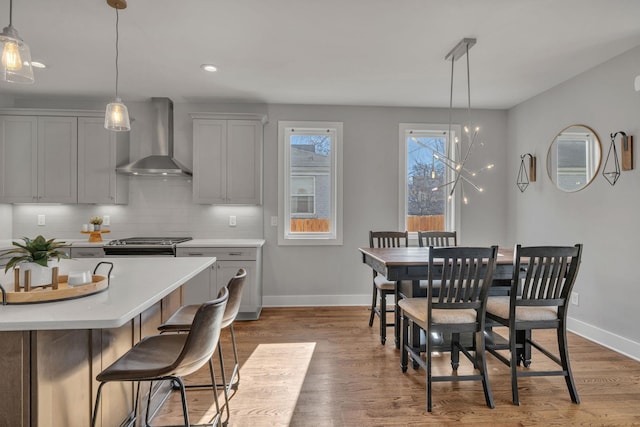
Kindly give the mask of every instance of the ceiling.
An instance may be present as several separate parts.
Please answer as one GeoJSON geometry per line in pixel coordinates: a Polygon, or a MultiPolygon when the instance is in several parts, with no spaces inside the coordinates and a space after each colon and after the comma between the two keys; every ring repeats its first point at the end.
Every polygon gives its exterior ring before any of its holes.
{"type": "MultiPolygon", "coordinates": [[[[128,7],[120,12],[119,93],[124,102],[145,100],[154,96],[168,96],[176,102],[261,102],[268,103],[448,107],[451,64],[443,58],[464,37],[478,38],[470,53],[472,107],[485,108],[509,108],[640,44],[640,1],[634,0],[190,0],[128,0],[128,7]],[[202,63],[214,63],[220,71],[210,74],[199,69],[202,63]]],[[[32,59],[47,64],[47,70],[34,70],[36,82],[31,85],[0,83],[0,94],[21,97],[55,96],[107,100],[115,95],[115,11],[102,0],[13,0],[13,25],[31,49],[32,59]]],[[[454,104],[464,107],[466,100],[466,60],[455,62],[454,104]]],[[[9,24],[9,0],[0,0],[0,28],[9,24]]]]}

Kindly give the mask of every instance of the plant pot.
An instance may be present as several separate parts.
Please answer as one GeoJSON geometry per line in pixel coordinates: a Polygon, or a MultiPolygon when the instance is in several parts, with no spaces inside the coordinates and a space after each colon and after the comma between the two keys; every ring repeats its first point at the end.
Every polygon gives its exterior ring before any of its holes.
{"type": "Polygon", "coordinates": [[[44,267],[36,263],[30,262],[19,263],[20,279],[20,284],[23,288],[26,281],[25,276],[25,271],[30,271],[30,279],[31,287],[35,287],[51,285],[53,281],[53,267],[59,266],[57,260],[48,261],[48,266],[44,267]]]}
{"type": "Polygon", "coordinates": [[[93,224],[93,231],[100,231],[101,229],[101,225],[99,224],[93,224]]]}

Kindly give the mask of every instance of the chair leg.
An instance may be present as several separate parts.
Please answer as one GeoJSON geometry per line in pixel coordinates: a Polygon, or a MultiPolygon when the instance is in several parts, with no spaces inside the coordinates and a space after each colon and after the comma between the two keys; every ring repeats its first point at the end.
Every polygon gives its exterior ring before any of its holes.
{"type": "Polygon", "coordinates": [[[386,338],[386,334],[387,322],[386,324],[387,310],[386,299],[387,293],[381,290],[380,293],[380,336],[381,344],[385,346],[386,338]]]}
{"type": "MultiPolygon", "coordinates": [[[[459,365],[459,356],[460,352],[458,346],[460,343],[460,333],[452,333],[451,340],[451,366],[454,371],[458,369],[459,365]]],[[[431,337],[427,337],[427,339],[431,339],[431,337]]]]}
{"type": "Polygon", "coordinates": [[[428,412],[432,412],[432,374],[431,370],[432,366],[430,335],[429,331],[425,331],[426,337],[425,342],[426,370],[426,388],[427,400],[426,404],[428,412]]]}
{"type": "Polygon", "coordinates": [[[372,327],[374,319],[376,306],[377,302],[377,288],[374,282],[373,286],[373,290],[372,292],[373,298],[372,296],[371,312],[369,322],[369,327],[372,327]]]}
{"type": "Polygon", "coordinates": [[[577,391],[570,366],[568,348],[565,324],[561,324],[557,330],[558,345],[562,368],[566,372],[565,379],[572,402],[577,404],[580,403],[577,391]]]}
{"type": "Polygon", "coordinates": [[[232,322],[230,326],[229,325],[231,338],[234,357],[234,368],[232,372],[231,377],[229,380],[228,390],[239,387],[240,377],[239,362],[236,343],[234,329],[232,322]]]}
{"type": "Polygon", "coordinates": [[[509,331],[510,363],[511,375],[512,396],[513,404],[519,406],[518,385],[517,377],[518,355],[516,347],[516,340],[517,332],[514,327],[510,327],[509,331]]]}
{"type": "MultiPolygon", "coordinates": [[[[224,362],[222,350],[220,343],[218,343],[218,351],[220,363],[223,393],[225,401],[224,407],[226,410],[226,419],[222,423],[222,425],[226,426],[230,418],[229,400],[227,384],[225,371],[224,366],[224,362]]],[[[222,418],[222,412],[220,409],[218,401],[217,390],[214,373],[213,370],[213,366],[210,359],[210,367],[211,377],[217,410],[222,418]]]]}
{"type": "Polygon", "coordinates": [[[489,408],[496,408],[493,399],[489,382],[486,360],[486,353],[484,331],[479,331],[474,334],[475,359],[474,366],[481,371],[483,388],[485,396],[486,403],[489,408]]]}
{"type": "Polygon", "coordinates": [[[101,396],[102,387],[103,387],[105,383],[103,382],[102,381],[99,385],[97,392],[96,401],[94,406],[94,410],[92,416],[92,418],[91,427],[95,427],[96,423],[98,409],[101,396]]]}
{"type": "Polygon", "coordinates": [[[401,372],[406,373],[408,365],[408,350],[407,348],[409,344],[408,340],[409,330],[409,320],[405,316],[401,316],[402,320],[401,339],[401,372]]]}
{"type": "MultiPolygon", "coordinates": [[[[177,377],[173,377],[174,379],[178,384],[180,389],[182,405],[184,421],[185,421],[185,426],[191,426],[189,418],[188,407],[186,399],[186,390],[183,382],[181,378],[177,377]]],[[[147,414],[148,412],[149,404],[147,407],[147,414]]]]}

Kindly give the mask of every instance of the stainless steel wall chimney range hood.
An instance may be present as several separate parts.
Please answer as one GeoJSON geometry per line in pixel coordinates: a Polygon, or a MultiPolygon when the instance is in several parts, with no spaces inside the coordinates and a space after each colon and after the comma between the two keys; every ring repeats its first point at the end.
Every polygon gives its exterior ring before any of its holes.
{"type": "Polygon", "coordinates": [[[152,155],[141,159],[122,167],[118,167],[116,171],[121,174],[144,176],[192,176],[192,171],[174,159],[173,120],[173,103],[170,98],[155,97],[151,100],[154,112],[152,151],[152,155]]]}

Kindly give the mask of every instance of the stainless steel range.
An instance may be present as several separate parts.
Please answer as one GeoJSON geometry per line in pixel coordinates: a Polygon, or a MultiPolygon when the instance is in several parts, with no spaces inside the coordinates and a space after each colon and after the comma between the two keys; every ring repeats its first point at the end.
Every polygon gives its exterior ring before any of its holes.
{"type": "Polygon", "coordinates": [[[176,245],[193,239],[190,237],[132,237],[134,238],[119,239],[113,240],[104,246],[105,256],[176,256],[176,245]]]}

